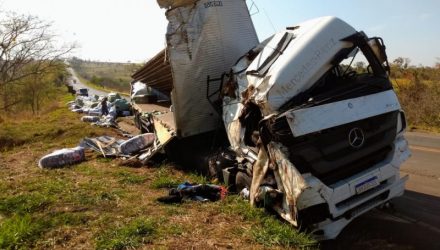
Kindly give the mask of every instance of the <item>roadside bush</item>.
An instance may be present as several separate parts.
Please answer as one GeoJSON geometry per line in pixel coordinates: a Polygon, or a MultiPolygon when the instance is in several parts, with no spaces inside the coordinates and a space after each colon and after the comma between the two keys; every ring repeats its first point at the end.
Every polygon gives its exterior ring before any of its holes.
{"type": "Polygon", "coordinates": [[[413,127],[430,128],[440,128],[440,87],[438,83],[430,83],[426,81],[421,81],[417,76],[406,84],[396,84],[396,89],[402,106],[405,112],[409,125],[413,127]]]}

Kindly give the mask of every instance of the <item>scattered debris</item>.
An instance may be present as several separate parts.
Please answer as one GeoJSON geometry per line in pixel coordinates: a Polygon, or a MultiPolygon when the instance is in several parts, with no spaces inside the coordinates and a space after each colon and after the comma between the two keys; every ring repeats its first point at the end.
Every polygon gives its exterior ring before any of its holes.
{"type": "Polygon", "coordinates": [[[158,150],[160,148],[156,142],[157,139],[155,135],[151,133],[139,135],[127,140],[118,139],[108,136],[103,136],[95,138],[85,138],[81,141],[80,145],[86,149],[92,150],[101,154],[105,157],[120,157],[131,162],[138,161],[142,163],[146,163],[158,150]]]}
{"type": "Polygon", "coordinates": [[[227,189],[222,186],[210,184],[192,184],[188,182],[185,182],[181,184],[176,188],[169,189],[169,195],[167,196],[161,197],[157,199],[159,202],[168,203],[179,203],[188,200],[205,202],[212,201],[217,201],[226,197],[227,193],[227,189]]]}
{"type": "Polygon", "coordinates": [[[138,152],[152,145],[156,139],[156,138],[155,134],[151,133],[145,133],[147,134],[142,134],[134,137],[126,141],[119,146],[119,150],[122,154],[126,155],[130,155],[134,153],[138,152]]]}
{"type": "Polygon", "coordinates": [[[81,116],[81,121],[86,122],[95,123],[93,122],[97,122],[101,119],[99,117],[95,116],[83,116],[82,118],[81,116]]]}
{"type": "Polygon", "coordinates": [[[85,148],[86,149],[90,149],[95,151],[101,154],[105,157],[117,157],[121,155],[119,149],[120,145],[124,143],[126,141],[124,140],[118,139],[108,136],[99,136],[101,137],[93,138],[85,138],[80,142],[80,146],[85,148]]]}
{"type": "Polygon", "coordinates": [[[92,123],[99,126],[103,126],[108,127],[116,125],[110,122],[113,121],[119,116],[131,116],[131,105],[128,101],[124,99],[117,93],[111,93],[106,96],[77,96],[75,101],[69,102],[67,104],[70,110],[74,112],[86,114],[88,116],[92,116],[101,117],[100,119],[92,118],[94,119],[88,118],[83,120],[83,121],[92,123]],[[103,110],[105,110],[104,115],[103,110]],[[106,110],[105,105],[107,108],[106,110]]]}
{"type": "Polygon", "coordinates": [[[62,167],[67,165],[71,165],[79,163],[85,160],[84,148],[82,147],[76,147],[74,148],[57,150],[41,158],[38,164],[39,167],[44,169],[45,168],[50,169],[62,167]]]}

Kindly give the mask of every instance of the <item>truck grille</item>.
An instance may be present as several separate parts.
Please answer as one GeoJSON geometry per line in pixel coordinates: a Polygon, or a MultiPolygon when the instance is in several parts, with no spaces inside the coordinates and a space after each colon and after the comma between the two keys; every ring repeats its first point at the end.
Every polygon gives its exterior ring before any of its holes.
{"type": "Polygon", "coordinates": [[[395,111],[351,123],[328,129],[315,133],[295,138],[291,133],[284,133],[287,131],[283,126],[288,126],[287,121],[278,120],[276,127],[282,131],[275,139],[279,141],[289,148],[290,160],[298,169],[302,173],[310,172],[317,177],[327,185],[331,184],[360,172],[385,159],[387,155],[392,149],[392,144],[395,140],[398,115],[399,111],[395,111]],[[361,147],[353,147],[349,141],[349,134],[354,128],[362,130],[365,139],[361,147]]]}

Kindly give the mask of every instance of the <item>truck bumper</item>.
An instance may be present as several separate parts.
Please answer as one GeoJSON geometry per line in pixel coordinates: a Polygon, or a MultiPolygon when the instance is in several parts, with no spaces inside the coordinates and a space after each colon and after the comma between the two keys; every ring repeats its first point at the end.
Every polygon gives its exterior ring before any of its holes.
{"type": "Polygon", "coordinates": [[[305,178],[311,190],[301,197],[298,202],[303,209],[318,204],[327,203],[330,217],[316,224],[312,225],[312,234],[319,240],[335,239],[344,227],[354,219],[359,216],[378,206],[387,202],[393,198],[400,196],[404,193],[405,187],[405,183],[408,179],[408,176],[400,177],[400,166],[410,155],[407,141],[400,135],[394,143],[394,149],[384,161],[362,172],[333,184],[328,186],[319,181],[316,177],[310,175],[305,178]],[[366,189],[360,190],[361,186],[371,180],[377,182],[372,186],[366,189]]]}
{"type": "Polygon", "coordinates": [[[342,216],[338,218],[334,219],[330,218],[320,223],[315,225],[316,229],[311,232],[318,240],[322,240],[335,239],[343,229],[347,225],[353,220],[359,216],[371,210],[372,209],[385,203],[391,199],[402,195],[404,191],[405,187],[405,183],[409,176],[405,176],[397,181],[387,188],[382,190],[374,195],[373,197],[370,197],[352,209],[348,211],[342,216]]]}

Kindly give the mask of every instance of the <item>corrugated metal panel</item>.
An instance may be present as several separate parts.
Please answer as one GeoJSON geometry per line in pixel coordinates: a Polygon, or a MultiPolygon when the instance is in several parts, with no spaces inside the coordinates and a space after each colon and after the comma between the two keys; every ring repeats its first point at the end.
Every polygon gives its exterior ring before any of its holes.
{"type": "Polygon", "coordinates": [[[226,0],[216,1],[200,0],[193,6],[176,8],[167,11],[167,17],[169,21],[167,36],[168,48],[174,83],[173,93],[172,97],[178,135],[184,137],[195,135],[214,130],[222,124],[219,117],[209,103],[206,96],[207,84],[207,77],[218,78],[223,72],[228,72],[239,58],[259,43],[245,0],[226,0]]]}
{"type": "Polygon", "coordinates": [[[141,82],[147,84],[147,85],[160,91],[165,95],[169,96],[172,89],[173,81],[170,64],[166,59],[166,53],[165,48],[145,64],[142,68],[132,75],[134,82],[140,81],[141,82]]]}

